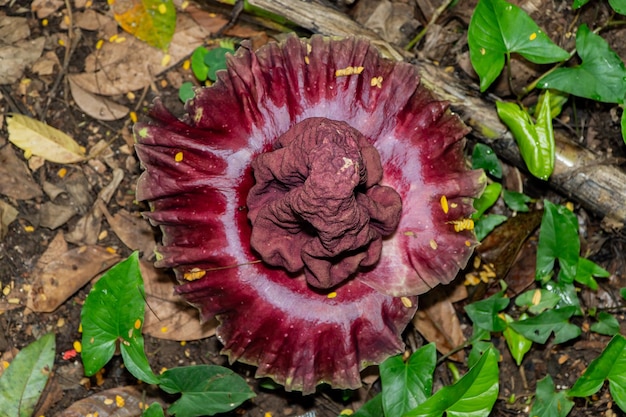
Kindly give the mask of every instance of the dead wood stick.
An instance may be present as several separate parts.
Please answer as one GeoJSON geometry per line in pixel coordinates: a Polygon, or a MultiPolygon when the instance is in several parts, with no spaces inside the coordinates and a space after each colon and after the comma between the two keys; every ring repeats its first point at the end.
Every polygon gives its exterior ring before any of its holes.
{"type": "MultiPolygon", "coordinates": [[[[575,139],[561,132],[555,132],[557,143],[555,169],[549,183],[587,208],[623,226],[626,221],[626,173],[618,167],[609,164],[592,152],[577,145],[575,139]]],[[[494,103],[495,97],[480,94],[475,85],[468,84],[452,73],[444,72],[443,69],[428,62],[418,61],[417,66],[422,78],[422,82],[433,91],[436,96],[451,103],[452,109],[459,114],[464,121],[473,128],[472,135],[479,140],[492,146],[499,156],[525,170],[525,166],[513,137],[497,116],[494,103]]],[[[399,59],[412,57],[407,53],[387,43],[376,34],[360,25],[341,12],[318,4],[300,0],[249,0],[249,3],[281,16],[313,32],[327,35],[344,36],[354,35],[366,37],[383,50],[383,54],[399,59]]]]}

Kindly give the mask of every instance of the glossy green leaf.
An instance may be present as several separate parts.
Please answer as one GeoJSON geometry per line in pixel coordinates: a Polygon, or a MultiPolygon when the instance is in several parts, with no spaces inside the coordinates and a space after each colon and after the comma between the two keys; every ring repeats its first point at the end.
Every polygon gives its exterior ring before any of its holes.
{"type": "Polygon", "coordinates": [[[626,15],[626,0],[609,0],[609,4],[614,11],[622,15],[626,15]]]}
{"type": "Polygon", "coordinates": [[[48,333],[24,348],[17,354],[9,366],[0,377],[0,417],[31,417],[42,393],[47,383],[53,367],[56,347],[54,333],[48,333]]]}
{"type": "Polygon", "coordinates": [[[626,110],[624,109],[622,109],[621,124],[621,133],[624,143],[626,143],[626,110]]]}
{"type": "Polygon", "coordinates": [[[433,375],[437,358],[435,345],[430,343],[415,351],[406,362],[402,360],[402,355],[397,355],[389,358],[380,365],[380,373],[383,390],[382,404],[385,416],[400,416],[424,402],[432,394],[433,375]]]}
{"type": "Polygon", "coordinates": [[[602,334],[613,336],[620,332],[620,325],[617,319],[612,315],[603,311],[598,314],[597,318],[598,322],[591,325],[591,331],[602,334]]]}
{"type": "Polygon", "coordinates": [[[545,102],[543,98],[545,94],[549,93],[550,117],[553,119],[557,117],[562,111],[563,106],[565,105],[568,100],[570,95],[564,92],[557,90],[546,90],[541,93],[536,106],[534,106],[533,115],[536,118],[538,118],[541,111],[545,102]]]}
{"type": "Polygon", "coordinates": [[[621,288],[620,290],[620,294],[622,297],[622,298],[626,300],[626,288],[621,288]]]}
{"type": "Polygon", "coordinates": [[[591,0],[574,0],[571,8],[575,10],[583,6],[589,2],[591,0]]]}
{"type": "Polygon", "coordinates": [[[498,364],[499,354],[493,347],[485,352],[480,360],[457,382],[453,385],[444,387],[415,409],[405,414],[405,417],[438,417],[444,414],[448,417],[487,417],[497,399],[499,389],[498,378],[498,364]]]}
{"type": "Polygon", "coordinates": [[[204,62],[209,68],[207,76],[211,81],[216,81],[216,71],[227,69],[226,60],[226,54],[234,51],[227,48],[219,47],[209,50],[204,57],[204,62]]]}
{"type": "Polygon", "coordinates": [[[185,103],[189,100],[194,98],[195,96],[194,84],[188,81],[182,84],[179,89],[179,99],[184,103],[185,103]]]}
{"type": "Polygon", "coordinates": [[[109,270],[100,280],[96,282],[87,297],[81,311],[81,321],[83,330],[82,341],[82,358],[86,375],[92,376],[111,359],[118,345],[122,353],[126,367],[135,377],[149,383],[157,383],[159,379],[150,368],[144,350],[142,330],[145,308],[145,302],[143,294],[143,282],[139,268],[138,253],[134,252],[129,258],[119,263],[109,270]]]}
{"type": "Polygon", "coordinates": [[[380,393],[368,401],[358,410],[351,417],[379,417],[383,416],[382,397],[382,393],[380,393]]]}
{"type": "Polygon", "coordinates": [[[538,87],[555,89],[592,100],[611,103],[623,103],[626,92],[626,69],[622,60],[610,47],[606,40],[591,31],[586,24],[579,27],[576,39],[576,50],[582,61],[580,65],[570,68],[559,68],[539,80],[538,87]]]}
{"type": "Polygon", "coordinates": [[[489,209],[499,198],[502,187],[500,183],[494,183],[488,184],[482,194],[479,198],[474,200],[474,207],[476,212],[472,214],[472,218],[475,220],[479,219],[485,211],[489,209]]]}
{"type": "Polygon", "coordinates": [[[164,417],[164,411],[160,403],[154,402],[142,413],[142,417],[164,417]]]}
{"type": "Polygon", "coordinates": [[[552,42],[549,38],[522,9],[503,0],[480,0],[474,11],[468,31],[468,41],[470,52],[470,58],[473,66],[480,78],[480,90],[485,91],[499,75],[504,67],[505,55],[513,53],[518,53],[531,62],[542,64],[563,61],[569,59],[569,54],[552,42]]]}
{"type": "Polygon", "coordinates": [[[509,129],[517,142],[523,159],[530,173],[543,180],[547,180],[553,171],[555,158],[555,142],[549,103],[551,94],[547,93],[543,96],[540,113],[535,124],[527,112],[514,103],[502,102],[496,102],[498,116],[509,129]]]}
{"type": "Polygon", "coordinates": [[[231,411],[248,399],[253,398],[255,395],[243,378],[227,368],[213,365],[199,365],[168,369],[161,376],[160,388],[171,394],[182,393],[181,397],[168,408],[168,412],[179,417],[191,417],[209,415],[231,411]]]}
{"type": "Polygon", "coordinates": [[[513,191],[505,190],[503,192],[503,199],[505,203],[512,211],[521,212],[528,212],[529,210],[528,203],[532,202],[532,198],[525,194],[513,191]]]}
{"type": "Polygon", "coordinates": [[[499,316],[499,312],[508,306],[510,299],[504,296],[502,291],[497,293],[486,299],[475,302],[466,306],[464,309],[476,327],[492,332],[499,332],[504,330],[507,326],[505,321],[499,316]]]}
{"type": "Polygon", "coordinates": [[[598,290],[598,285],[594,278],[595,277],[599,277],[606,278],[610,276],[609,272],[592,261],[588,259],[580,257],[577,265],[576,274],[574,280],[579,283],[588,286],[591,290],[598,290]]]}
{"type": "Polygon", "coordinates": [[[502,179],[502,166],[497,156],[491,147],[481,143],[477,143],[474,147],[472,155],[472,169],[483,169],[492,176],[499,179],[502,179]]]}
{"type": "MultiPolygon", "coordinates": [[[[520,334],[510,327],[508,327],[504,330],[503,334],[510,352],[512,356],[515,360],[517,365],[520,366],[525,354],[529,351],[532,346],[533,342],[527,338],[520,334]]],[[[507,323],[511,323],[515,320],[506,313],[504,316],[507,323]]],[[[523,320],[529,317],[525,313],[519,318],[523,320]]]]}
{"type": "Polygon", "coordinates": [[[562,339],[568,340],[577,336],[580,334],[580,329],[574,326],[578,331],[574,330],[568,319],[577,312],[575,307],[566,307],[560,309],[548,310],[534,317],[509,323],[509,326],[514,330],[534,342],[544,344],[552,332],[555,332],[555,337],[560,334],[560,342],[567,341],[562,339]]]}
{"type": "MultiPolygon", "coordinates": [[[[486,351],[493,347],[493,344],[488,340],[491,340],[491,334],[490,332],[479,329],[479,332],[484,332],[484,337],[480,336],[472,337],[472,347],[468,356],[467,366],[471,368],[477,363],[479,362],[483,355],[486,351]]],[[[477,327],[474,327],[474,332],[476,332],[477,327]]]]}
{"type": "Polygon", "coordinates": [[[481,241],[485,237],[498,226],[508,220],[507,216],[501,215],[483,215],[481,218],[475,221],[474,231],[478,240],[481,241]]]}
{"type": "Polygon", "coordinates": [[[613,399],[623,411],[626,410],[626,338],[621,335],[616,335],[612,339],[602,353],[590,363],[583,375],[577,380],[573,387],[569,390],[568,394],[573,397],[585,397],[595,394],[602,386],[605,380],[609,379],[609,388],[613,399]]]}
{"type": "Polygon", "coordinates": [[[560,300],[559,295],[545,289],[532,289],[521,294],[516,298],[515,302],[517,306],[524,306],[528,307],[528,311],[533,314],[536,315],[548,309],[554,308],[560,300]]]}
{"type": "Polygon", "coordinates": [[[555,260],[559,260],[559,265],[565,276],[574,279],[578,262],[580,250],[580,242],[578,234],[578,224],[576,216],[569,210],[565,207],[560,205],[556,205],[545,199],[545,208],[540,229],[539,240],[537,250],[536,277],[539,281],[551,275],[555,265],[555,260]]]}
{"type": "Polygon", "coordinates": [[[208,51],[205,47],[199,45],[193,52],[190,59],[191,68],[194,75],[200,82],[204,82],[208,78],[209,67],[205,64],[204,59],[208,51]]]}
{"type": "Polygon", "coordinates": [[[536,394],[534,402],[529,415],[535,417],[566,417],[574,406],[574,402],[568,398],[566,392],[561,391],[557,392],[555,390],[555,386],[550,375],[548,375],[537,382],[536,394]]]}
{"type": "Polygon", "coordinates": [[[576,309],[575,315],[580,315],[581,313],[580,298],[577,290],[574,284],[563,279],[563,271],[561,270],[559,274],[559,280],[551,280],[544,282],[543,287],[547,290],[558,296],[559,300],[555,308],[572,307],[576,309]]]}

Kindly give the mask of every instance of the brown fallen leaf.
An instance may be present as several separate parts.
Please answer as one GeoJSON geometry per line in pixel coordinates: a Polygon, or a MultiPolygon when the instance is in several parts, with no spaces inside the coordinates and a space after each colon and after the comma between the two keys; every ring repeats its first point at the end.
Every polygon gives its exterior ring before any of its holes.
{"type": "Polygon", "coordinates": [[[28,200],[42,196],[42,191],[38,184],[33,179],[28,169],[23,161],[19,159],[14,150],[11,146],[5,146],[0,149],[0,193],[8,197],[18,200],[28,200]]]}
{"type": "Polygon", "coordinates": [[[17,218],[18,212],[14,207],[4,201],[0,200],[0,241],[5,237],[8,232],[8,228],[11,223],[17,218]]]}
{"type": "Polygon", "coordinates": [[[32,287],[27,295],[26,306],[36,312],[49,312],[53,311],[92,279],[119,261],[121,256],[109,252],[104,248],[92,245],[88,245],[66,251],[55,259],[45,264],[38,262],[32,275],[34,279],[31,283],[32,287]]]}
{"type": "Polygon", "coordinates": [[[70,79],[69,81],[71,93],[77,105],[83,112],[92,117],[99,120],[109,121],[121,119],[129,114],[129,108],[104,97],[93,94],[83,89],[70,79]]]}
{"type": "Polygon", "coordinates": [[[45,41],[45,37],[41,37],[34,39],[28,39],[31,34],[27,18],[2,15],[0,18],[0,63],[0,84],[11,84],[16,82],[23,76],[25,68],[31,65],[42,55],[45,41]]]}
{"type": "Polygon", "coordinates": [[[31,10],[37,14],[37,19],[42,19],[48,17],[56,11],[65,4],[63,0],[34,0],[31,4],[31,10]]]}
{"type": "Polygon", "coordinates": [[[84,149],[72,138],[63,132],[37,120],[31,118],[20,114],[12,114],[7,119],[7,128],[9,136],[9,141],[19,148],[33,155],[37,155],[49,161],[59,163],[73,163],[83,161],[85,157],[84,149]]]}
{"type": "Polygon", "coordinates": [[[132,250],[140,250],[143,259],[147,259],[153,256],[156,244],[153,230],[148,221],[141,217],[135,216],[121,208],[116,214],[112,216],[107,209],[105,204],[100,201],[100,210],[102,211],[113,231],[128,248],[132,250]]]}
{"type": "MultiPolygon", "coordinates": [[[[465,338],[452,301],[459,301],[464,298],[465,288],[463,285],[456,284],[456,290],[452,291],[449,286],[439,286],[424,296],[419,299],[419,307],[413,319],[414,326],[427,341],[436,343],[437,350],[442,354],[446,354],[465,343],[465,338]]],[[[465,353],[461,350],[451,355],[450,359],[461,362],[465,360],[465,353]]]]}
{"type": "Polygon", "coordinates": [[[143,408],[156,401],[164,405],[162,400],[150,392],[146,394],[145,390],[151,388],[146,386],[140,387],[127,386],[125,387],[117,387],[97,393],[76,402],[55,417],[85,417],[89,416],[108,417],[137,417],[141,416],[143,412],[143,408]]]}
{"type": "Polygon", "coordinates": [[[188,341],[206,338],[214,335],[218,323],[215,319],[204,323],[200,323],[198,310],[187,303],[178,295],[174,291],[174,283],[164,270],[156,269],[151,263],[141,260],[140,267],[144,282],[147,305],[143,329],[144,333],[156,338],[169,340],[188,341]]]}

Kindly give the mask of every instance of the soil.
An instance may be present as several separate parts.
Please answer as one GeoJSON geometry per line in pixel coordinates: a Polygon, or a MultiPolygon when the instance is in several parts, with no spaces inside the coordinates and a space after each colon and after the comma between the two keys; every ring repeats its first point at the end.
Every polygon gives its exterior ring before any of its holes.
{"type": "MultiPolygon", "coordinates": [[[[56,416],[78,401],[111,388],[137,385],[116,355],[99,377],[85,378],[79,356],[69,356],[79,338],[80,309],[99,270],[86,279],[49,313],[27,305],[32,290],[46,265],[41,259],[60,233],[68,251],[85,246],[100,248],[99,256],[111,255],[123,260],[132,251],[120,235],[119,224],[100,213],[92,218],[100,191],[115,179],[115,170],[124,172],[120,181],[104,204],[111,215],[124,210],[136,221],[147,207],[134,199],[136,183],[141,170],[133,149],[131,110],[144,120],[149,105],[157,95],[176,113],[183,109],[177,93],[182,81],[196,82],[191,71],[178,63],[151,77],[145,87],[135,88],[124,80],[107,80],[120,91],[107,97],[114,103],[126,107],[126,114],[113,120],[91,116],[70,92],[69,75],[90,72],[99,40],[124,35],[117,25],[96,20],[93,27],[73,25],[74,37],[68,37],[68,6],[76,17],[89,11],[111,18],[110,8],[105,1],[0,1],[0,28],[8,18],[21,17],[29,29],[26,41],[44,38],[40,55],[24,62],[16,77],[0,85],[0,145],[2,165],[16,163],[23,176],[1,170],[0,201],[17,209],[15,220],[0,222],[0,280],[3,293],[0,297],[0,352],[8,363],[18,351],[48,331],[56,333],[56,360],[52,376],[35,415],[56,416]],[[25,158],[24,153],[7,140],[6,120],[9,113],[22,114],[41,120],[71,136],[88,151],[98,147],[102,151],[88,163],[64,164],[25,158]],[[44,208],[51,203],[74,210],[67,220],[53,225],[44,208]],[[90,226],[80,222],[85,219],[95,219],[90,226]],[[12,185],[8,178],[20,178],[12,185]],[[39,192],[27,193],[30,186],[39,192]]],[[[492,416],[527,415],[537,381],[549,373],[558,387],[569,388],[610,339],[589,331],[590,317],[584,316],[575,320],[584,330],[580,339],[562,345],[535,345],[518,368],[509,354],[502,337],[495,335],[493,342],[502,354],[500,366],[500,394],[492,416]]],[[[275,416],[336,416],[344,410],[355,410],[381,389],[375,370],[370,370],[363,389],[353,392],[341,392],[322,387],[312,397],[288,392],[263,380],[255,380],[253,367],[234,363],[231,368],[245,378],[258,395],[228,415],[275,416]]],[[[618,290],[626,285],[626,266],[623,258],[626,242],[620,228],[610,228],[594,214],[576,206],[584,253],[609,271],[612,277],[601,281],[599,291],[581,290],[584,308],[612,311],[625,333],[624,304],[618,290]]],[[[615,164],[623,163],[626,148],[621,140],[618,107],[579,99],[569,101],[556,127],[575,132],[581,143],[615,164]]],[[[476,82],[467,66],[466,29],[476,1],[462,1],[445,11],[414,50],[420,59],[429,59],[454,68],[468,82],[476,82]]],[[[520,4],[555,42],[567,49],[573,48],[573,28],[584,22],[595,28],[597,22],[605,22],[611,13],[605,2],[597,1],[579,11],[572,10],[570,1],[529,0],[520,4]]],[[[327,3],[358,19],[371,16],[367,24],[381,26],[390,40],[405,44],[418,32],[439,5],[425,0],[395,0],[394,10],[410,10],[385,19],[376,12],[377,1],[358,0],[327,3]]],[[[157,331],[146,335],[146,350],[153,370],[193,364],[228,365],[215,336],[185,341],[163,339],[157,331]]],[[[564,204],[571,196],[560,195],[539,181],[532,180],[515,167],[506,166],[506,183],[540,201],[545,198],[564,204]]],[[[606,388],[586,401],[579,399],[569,416],[625,415],[614,404],[606,388]]],[[[251,23],[245,14],[225,34],[238,39],[250,38],[257,46],[272,38],[276,33],[251,23]]],[[[207,0],[198,10],[210,10],[213,21],[199,41],[212,44],[212,34],[230,19],[230,8],[207,0]]],[[[626,31],[619,27],[601,32],[621,58],[626,58],[626,31]]],[[[524,86],[542,70],[516,63],[512,88],[524,86]]],[[[470,301],[466,297],[453,304],[464,337],[471,336],[471,326],[462,308],[470,301]]],[[[534,269],[534,264],[515,263],[507,279],[522,282],[534,269]]],[[[413,348],[427,342],[412,325],[405,332],[406,345],[413,348]]],[[[447,365],[440,364],[435,375],[435,389],[452,382],[447,365]]],[[[500,82],[492,91],[502,97],[511,97],[508,83],[500,82]]],[[[489,293],[497,282],[491,282],[491,288],[482,288],[479,294],[489,293]]],[[[455,285],[460,286],[469,268],[461,274],[455,285]]],[[[159,231],[149,231],[153,244],[159,231]]],[[[161,400],[170,403],[173,399],[161,393],[161,400]]],[[[531,248],[536,240],[535,234],[528,241],[531,248]]],[[[533,281],[520,284],[524,288],[534,285],[533,281]]],[[[197,320],[190,314],[184,324],[197,320]]],[[[182,52],[180,63],[191,54],[182,52]]],[[[58,219],[61,212],[53,211],[53,218],[58,219]]],[[[465,372],[463,362],[455,365],[465,372]]],[[[81,257],[87,267],[93,264],[81,257]]],[[[468,154],[473,143],[470,135],[468,154]]],[[[132,242],[147,242],[137,238],[132,242]]]]}

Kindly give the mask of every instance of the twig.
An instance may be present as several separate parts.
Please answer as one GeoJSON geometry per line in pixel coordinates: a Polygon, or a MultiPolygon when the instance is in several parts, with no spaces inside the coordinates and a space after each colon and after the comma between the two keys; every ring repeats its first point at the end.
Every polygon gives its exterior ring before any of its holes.
{"type": "Polygon", "coordinates": [[[440,16],[449,6],[454,0],[445,0],[434,12],[430,20],[422,29],[404,48],[406,51],[410,51],[425,35],[430,26],[434,24],[440,16]]]}

